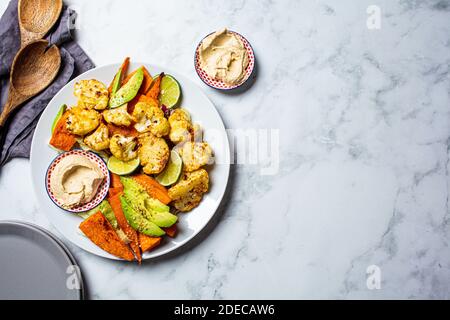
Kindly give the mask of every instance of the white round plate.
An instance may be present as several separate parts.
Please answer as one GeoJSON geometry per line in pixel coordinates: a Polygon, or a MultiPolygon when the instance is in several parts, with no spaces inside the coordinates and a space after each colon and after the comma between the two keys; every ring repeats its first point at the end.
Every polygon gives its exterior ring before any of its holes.
{"type": "MultiPolygon", "coordinates": [[[[228,181],[230,166],[230,151],[228,139],[223,122],[213,104],[201,90],[189,79],[169,69],[146,63],[130,63],[129,70],[134,70],[143,65],[147,68],[152,75],[164,72],[175,77],[180,84],[182,92],[181,106],[190,112],[195,123],[199,123],[204,130],[204,138],[212,147],[215,157],[215,163],[208,168],[210,176],[210,189],[198,207],[191,211],[179,215],[178,233],[175,238],[164,237],[163,243],[157,248],[143,255],[143,259],[151,259],[171,252],[189,241],[204,228],[215,213],[224,195],[228,181]]],[[[31,148],[31,175],[40,210],[47,215],[50,222],[57,228],[60,233],[73,243],[83,249],[96,255],[112,259],[119,259],[102,250],[81,233],[78,227],[82,220],[78,215],[59,209],[46,194],[45,178],[48,166],[57,155],[57,151],[48,145],[51,135],[51,129],[52,123],[61,105],[66,104],[70,106],[77,104],[73,91],[75,82],[84,79],[96,79],[108,86],[121,64],[112,64],[92,69],[77,77],[60,90],[50,102],[42,114],[35,130],[31,148]]]]}

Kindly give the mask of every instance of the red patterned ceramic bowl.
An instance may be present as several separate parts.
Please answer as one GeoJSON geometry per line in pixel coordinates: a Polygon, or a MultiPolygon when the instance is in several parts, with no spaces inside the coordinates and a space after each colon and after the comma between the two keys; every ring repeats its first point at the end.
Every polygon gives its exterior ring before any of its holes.
{"type": "Polygon", "coordinates": [[[196,48],[194,62],[196,71],[201,80],[210,87],[221,90],[230,90],[235,89],[239,87],[245,83],[250,77],[253,71],[255,64],[255,58],[253,49],[247,39],[240,34],[234,31],[228,30],[238,36],[238,37],[243,43],[247,51],[249,59],[248,65],[245,71],[245,75],[241,82],[237,84],[233,85],[229,85],[219,80],[209,77],[205,71],[200,67],[199,56],[199,49],[201,44],[205,38],[212,34],[212,33],[209,34],[202,39],[196,48]]]}
{"type": "Polygon", "coordinates": [[[46,188],[48,195],[53,202],[59,207],[64,210],[76,213],[78,213],[90,210],[94,208],[102,202],[108,193],[110,182],[110,175],[106,165],[103,159],[99,156],[92,152],[77,149],[71,151],[60,154],[55,158],[49,166],[47,170],[45,182],[46,188]],[[99,187],[97,192],[94,198],[89,202],[69,209],[67,208],[63,208],[61,203],[56,199],[52,192],[50,188],[50,179],[54,170],[56,165],[64,158],[71,155],[79,155],[83,156],[87,158],[92,162],[98,165],[102,172],[106,178],[99,187]]]}

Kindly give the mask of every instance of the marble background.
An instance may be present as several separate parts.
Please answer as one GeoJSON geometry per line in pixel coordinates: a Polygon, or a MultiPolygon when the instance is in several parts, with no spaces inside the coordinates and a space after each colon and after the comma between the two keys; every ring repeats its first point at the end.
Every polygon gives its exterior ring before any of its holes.
{"type": "MultiPolygon", "coordinates": [[[[139,266],[102,259],[82,251],[64,240],[77,258],[84,273],[89,297],[95,299],[148,298],[152,299],[291,298],[450,298],[450,228],[449,203],[450,1],[394,1],[390,0],[316,1],[281,0],[185,1],[66,1],[79,12],[78,41],[97,65],[121,61],[124,56],[168,66],[185,74],[201,86],[215,104],[228,128],[280,129],[280,169],[276,175],[262,176],[258,165],[233,165],[229,191],[214,223],[190,246],[177,255],[139,266]],[[193,54],[196,44],[205,34],[225,26],[243,33],[254,47],[258,63],[257,79],[252,87],[243,94],[228,95],[212,90],[201,83],[193,67],[193,54]],[[371,291],[366,284],[367,267],[377,265],[381,274],[381,289],[371,291]],[[369,29],[367,7],[374,4],[381,9],[381,29],[369,29]]],[[[19,219],[34,222],[50,230],[55,231],[37,204],[29,179],[29,161],[19,159],[8,163],[0,173],[0,219],[19,219]]],[[[6,7],[7,0],[0,0],[0,12],[6,7]]]]}

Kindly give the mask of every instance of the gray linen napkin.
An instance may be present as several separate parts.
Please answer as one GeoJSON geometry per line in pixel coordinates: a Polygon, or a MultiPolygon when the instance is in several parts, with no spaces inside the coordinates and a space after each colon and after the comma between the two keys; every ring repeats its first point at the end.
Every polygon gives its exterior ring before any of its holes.
{"type": "MultiPolygon", "coordinates": [[[[80,47],[74,42],[71,35],[71,31],[76,15],[74,11],[64,6],[61,16],[59,20],[46,38],[50,43],[58,45],[61,53],[61,67],[59,72],[53,83],[42,92],[24,104],[15,114],[11,116],[5,127],[6,133],[1,149],[0,168],[11,159],[17,157],[29,158],[30,150],[33,133],[40,115],[54,95],[66,84],[72,79],[82,73],[94,67],[93,63],[80,47]]],[[[9,84],[9,71],[15,55],[19,49],[20,45],[20,34],[18,22],[17,7],[18,0],[11,0],[4,14],[0,19],[0,103],[1,110],[6,102],[9,84]]]]}

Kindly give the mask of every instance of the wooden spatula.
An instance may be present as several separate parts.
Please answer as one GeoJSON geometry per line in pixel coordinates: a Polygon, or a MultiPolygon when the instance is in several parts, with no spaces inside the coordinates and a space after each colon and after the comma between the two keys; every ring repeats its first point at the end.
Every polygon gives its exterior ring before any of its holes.
{"type": "Polygon", "coordinates": [[[21,47],[23,47],[27,44],[35,40],[43,38],[56,22],[61,14],[62,6],[62,0],[19,0],[18,5],[18,11],[19,23],[21,38],[21,47]]]}
{"type": "Polygon", "coordinates": [[[48,47],[49,43],[45,40],[36,40],[27,45],[18,52],[13,62],[10,77],[10,83],[7,101],[0,116],[0,135],[4,125],[9,116],[24,102],[37,94],[47,87],[52,82],[56,76],[60,67],[61,61],[60,53],[57,47],[53,45],[48,47]]]}

